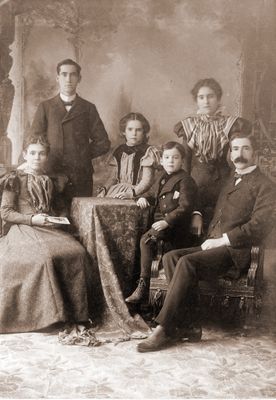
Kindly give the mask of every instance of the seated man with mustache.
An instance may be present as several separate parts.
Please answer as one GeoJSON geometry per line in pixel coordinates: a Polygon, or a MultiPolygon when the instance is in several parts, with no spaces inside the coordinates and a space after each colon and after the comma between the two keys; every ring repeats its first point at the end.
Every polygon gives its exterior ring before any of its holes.
{"type": "Polygon", "coordinates": [[[195,341],[201,339],[202,330],[199,321],[195,321],[195,315],[191,315],[193,320],[188,322],[186,312],[195,296],[199,280],[208,280],[233,271],[233,264],[236,278],[249,267],[251,247],[260,244],[271,228],[275,219],[275,185],[264,175],[260,171],[255,162],[256,150],[256,144],[253,136],[241,130],[233,132],[230,138],[231,159],[235,166],[235,172],[226,183],[221,192],[216,206],[213,219],[209,227],[207,239],[200,247],[176,250],[169,252],[163,256],[163,263],[167,279],[170,283],[164,304],[156,319],[158,326],[148,338],[138,344],[138,352],[146,352],[159,350],[184,337],[195,341]]]}

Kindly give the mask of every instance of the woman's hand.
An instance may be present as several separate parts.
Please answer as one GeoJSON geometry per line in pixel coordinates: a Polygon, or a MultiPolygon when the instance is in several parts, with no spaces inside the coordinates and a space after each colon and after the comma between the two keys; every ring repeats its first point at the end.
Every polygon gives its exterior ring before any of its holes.
{"type": "Polygon", "coordinates": [[[146,198],[145,198],[142,197],[138,199],[136,203],[138,207],[141,207],[139,208],[144,209],[148,207],[149,205],[150,207],[150,205],[146,198]]]}
{"type": "Polygon", "coordinates": [[[133,191],[131,187],[127,187],[129,188],[126,188],[126,190],[123,190],[115,195],[114,194],[114,198],[125,199],[133,199],[134,195],[133,191]]]}
{"type": "Polygon", "coordinates": [[[152,224],[152,228],[156,230],[156,231],[160,231],[165,229],[169,227],[169,224],[164,220],[160,220],[162,221],[158,221],[152,224]]]}
{"type": "Polygon", "coordinates": [[[32,216],[31,222],[33,226],[44,226],[42,227],[49,226],[54,226],[55,224],[50,222],[47,220],[48,214],[44,214],[40,213],[42,214],[37,214],[32,216]]]}
{"type": "Polygon", "coordinates": [[[190,230],[192,234],[197,236],[200,237],[203,233],[203,220],[202,215],[195,213],[197,214],[193,214],[191,222],[191,225],[190,230]]]}

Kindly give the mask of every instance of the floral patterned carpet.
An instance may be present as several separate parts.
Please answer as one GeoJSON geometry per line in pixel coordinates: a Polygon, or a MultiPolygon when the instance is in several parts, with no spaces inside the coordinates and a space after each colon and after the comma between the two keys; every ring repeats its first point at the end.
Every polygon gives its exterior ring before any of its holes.
{"type": "Polygon", "coordinates": [[[245,335],[240,332],[218,328],[204,327],[203,340],[199,343],[190,343],[184,342],[159,352],[142,354],[136,351],[137,340],[106,344],[95,347],[70,346],[59,343],[56,331],[18,334],[6,334],[0,336],[0,398],[28,399],[49,398],[62,399],[95,398],[134,399],[203,398],[222,399],[235,398],[276,398],[276,359],[275,332],[258,330],[245,335]]]}

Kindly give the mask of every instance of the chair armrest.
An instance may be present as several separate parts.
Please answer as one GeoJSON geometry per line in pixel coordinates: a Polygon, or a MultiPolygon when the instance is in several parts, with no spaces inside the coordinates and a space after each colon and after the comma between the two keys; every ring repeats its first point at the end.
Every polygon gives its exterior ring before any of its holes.
{"type": "Polygon", "coordinates": [[[251,251],[251,260],[247,275],[247,285],[250,286],[255,286],[257,277],[257,273],[259,276],[261,280],[262,278],[262,258],[260,254],[261,253],[260,249],[261,248],[256,246],[252,246],[251,251]]]}

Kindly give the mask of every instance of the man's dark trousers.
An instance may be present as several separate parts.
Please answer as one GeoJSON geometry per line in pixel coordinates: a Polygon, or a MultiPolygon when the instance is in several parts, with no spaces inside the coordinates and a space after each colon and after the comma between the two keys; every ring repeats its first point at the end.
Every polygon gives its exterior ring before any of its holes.
{"type": "Polygon", "coordinates": [[[171,251],[163,256],[163,265],[165,270],[167,281],[170,282],[168,291],[162,309],[156,318],[156,322],[163,326],[167,333],[172,332],[175,328],[185,326],[188,321],[185,321],[186,315],[186,310],[190,305],[192,299],[197,291],[198,280],[211,280],[224,273],[234,264],[226,245],[222,247],[202,251],[201,247],[196,247],[171,251]]]}

